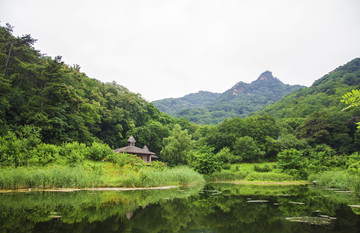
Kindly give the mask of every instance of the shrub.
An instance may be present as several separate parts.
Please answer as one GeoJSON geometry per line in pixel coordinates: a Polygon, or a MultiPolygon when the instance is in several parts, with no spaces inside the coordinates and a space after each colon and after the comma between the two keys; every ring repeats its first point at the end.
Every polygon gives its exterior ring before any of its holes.
{"type": "Polygon", "coordinates": [[[308,163],[307,159],[303,157],[301,152],[295,149],[289,149],[288,150],[284,150],[284,151],[279,153],[277,157],[278,161],[277,162],[277,167],[284,173],[303,179],[307,177],[306,169],[308,163]]]}
{"type": "Polygon", "coordinates": [[[31,156],[32,155],[31,159],[27,162],[31,165],[38,165],[36,164],[45,165],[51,163],[59,159],[60,153],[61,148],[55,145],[54,145],[42,143],[38,145],[37,146],[37,147],[30,151],[31,156]]]}
{"type": "Polygon", "coordinates": [[[243,161],[241,156],[235,156],[231,153],[229,148],[228,147],[224,147],[216,154],[217,158],[223,162],[224,163],[234,163],[243,161]]]}
{"type": "Polygon", "coordinates": [[[115,153],[110,147],[109,145],[97,142],[93,142],[91,146],[89,148],[87,152],[86,157],[92,160],[96,161],[100,161],[107,157],[107,156],[111,155],[115,153]]]}
{"type": "Polygon", "coordinates": [[[121,167],[125,166],[126,165],[141,167],[145,166],[146,164],[141,158],[135,155],[126,153],[122,153],[120,154],[115,152],[107,156],[105,160],[107,160],[117,164],[121,167]]]}
{"type": "Polygon", "coordinates": [[[254,170],[257,172],[268,172],[272,171],[272,168],[267,164],[266,164],[262,167],[258,165],[254,165],[254,170]]]}
{"type": "Polygon", "coordinates": [[[205,147],[203,147],[196,151],[192,151],[192,155],[191,157],[192,159],[191,164],[194,170],[200,173],[201,174],[211,174],[216,171],[220,171],[221,169],[222,164],[220,160],[213,154],[213,148],[205,147]]]}
{"type": "Polygon", "coordinates": [[[164,170],[166,167],[164,163],[165,162],[157,161],[152,161],[151,163],[151,167],[155,169],[156,170],[164,170]]]}
{"type": "Polygon", "coordinates": [[[63,145],[60,151],[60,155],[64,157],[66,160],[67,164],[71,165],[69,166],[74,166],[83,162],[86,154],[88,154],[88,149],[85,144],[77,142],[71,142],[73,143],[69,143],[63,144],[63,145]]]}
{"type": "Polygon", "coordinates": [[[17,167],[18,166],[26,165],[29,158],[28,150],[27,149],[25,144],[21,140],[17,138],[16,134],[12,132],[8,132],[7,136],[1,137],[0,138],[0,162],[4,165],[17,167]]]}

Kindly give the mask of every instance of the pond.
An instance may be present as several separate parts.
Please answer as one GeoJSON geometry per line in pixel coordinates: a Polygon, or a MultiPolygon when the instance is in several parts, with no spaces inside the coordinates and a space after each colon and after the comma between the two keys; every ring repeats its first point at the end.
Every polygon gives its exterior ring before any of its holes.
{"type": "Polygon", "coordinates": [[[271,232],[297,232],[348,232],[358,232],[360,228],[360,199],[358,194],[339,190],[310,186],[260,186],[225,184],[208,184],[204,186],[186,187],[162,190],[121,191],[29,192],[0,193],[0,232],[173,232],[271,232]]]}

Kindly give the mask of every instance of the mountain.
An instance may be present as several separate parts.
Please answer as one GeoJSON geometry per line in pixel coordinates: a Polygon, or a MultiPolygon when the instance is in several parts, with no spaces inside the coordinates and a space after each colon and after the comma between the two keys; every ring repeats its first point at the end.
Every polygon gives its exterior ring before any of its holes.
{"type": "Polygon", "coordinates": [[[206,96],[200,93],[192,94],[176,99],[169,99],[159,100],[152,103],[162,111],[176,117],[189,119],[191,122],[199,124],[217,124],[227,118],[231,118],[236,116],[241,117],[245,117],[256,111],[260,110],[265,106],[273,103],[290,93],[304,87],[299,85],[290,85],[282,83],[279,79],[275,78],[270,71],[266,71],[258,77],[258,79],[250,83],[238,82],[233,87],[221,94],[217,94],[206,92],[208,95],[213,97],[206,100],[206,96]],[[182,104],[185,98],[187,103],[191,103],[186,107],[182,104]]]}
{"type": "Polygon", "coordinates": [[[202,108],[216,100],[221,94],[217,93],[214,93],[206,91],[200,91],[197,93],[192,93],[180,98],[168,98],[160,100],[155,101],[151,102],[161,111],[167,113],[171,115],[174,114],[179,111],[186,108],[202,108]]]}
{"type": "Polygon", "coordinates": [[[345,104],[341,102],[342,96],[346,93],[354,89],[360,89],[360,58],[356,58],[344,65],[339,67],[330,73],[315,81],[311,87],[304,88],[294,92],[284,98],[273,104],[267,106],[256,114],[267,114],[272,115],[278,118],[304,118],[310,114],[322,111],[331,111],[340,112],[345,106],[345,104]]]}

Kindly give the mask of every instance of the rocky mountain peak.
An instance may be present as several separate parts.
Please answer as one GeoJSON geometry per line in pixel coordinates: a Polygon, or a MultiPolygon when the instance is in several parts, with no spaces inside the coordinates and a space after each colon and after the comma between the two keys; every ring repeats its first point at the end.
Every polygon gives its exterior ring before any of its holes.
{"type": "Polygon", "coordinates": [[[257,80],[261,80],[262,81],[267,80],[274,79],[274,78],[271,71],[266,71],[262,73],[257,80]]]}

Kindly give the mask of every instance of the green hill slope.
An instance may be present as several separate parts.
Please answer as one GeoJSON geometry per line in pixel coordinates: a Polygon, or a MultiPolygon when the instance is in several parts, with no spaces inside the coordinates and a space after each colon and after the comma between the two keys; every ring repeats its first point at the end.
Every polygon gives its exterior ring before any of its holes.
{"type": "Polygon", "coordinates": [[[339,111],[346,106],[340,101],[345,93],[354,89],[360,89],[360,58],[357,58],[344,65],[339,67],[333,71],[314,82],[314,84],[310,87],[301,89],[292,93],[273,104],[266,107],[256,114],[269,114],[279,118],[288,118],[299,117],[304,118],[310,114],[324,110],[339,111]]]}
{"type": "Polygon", "coordinates": [[[198,93],[194,93],[183,96],[185,97],[177,98],[168,98],[160,100],[154,101],[152,103],[163,112],[167,113],[171,115],[172,115],[181,110],[187,108],[201,108],[215,101],[221,94],[204,91],[199,91],[198,93]]]}

